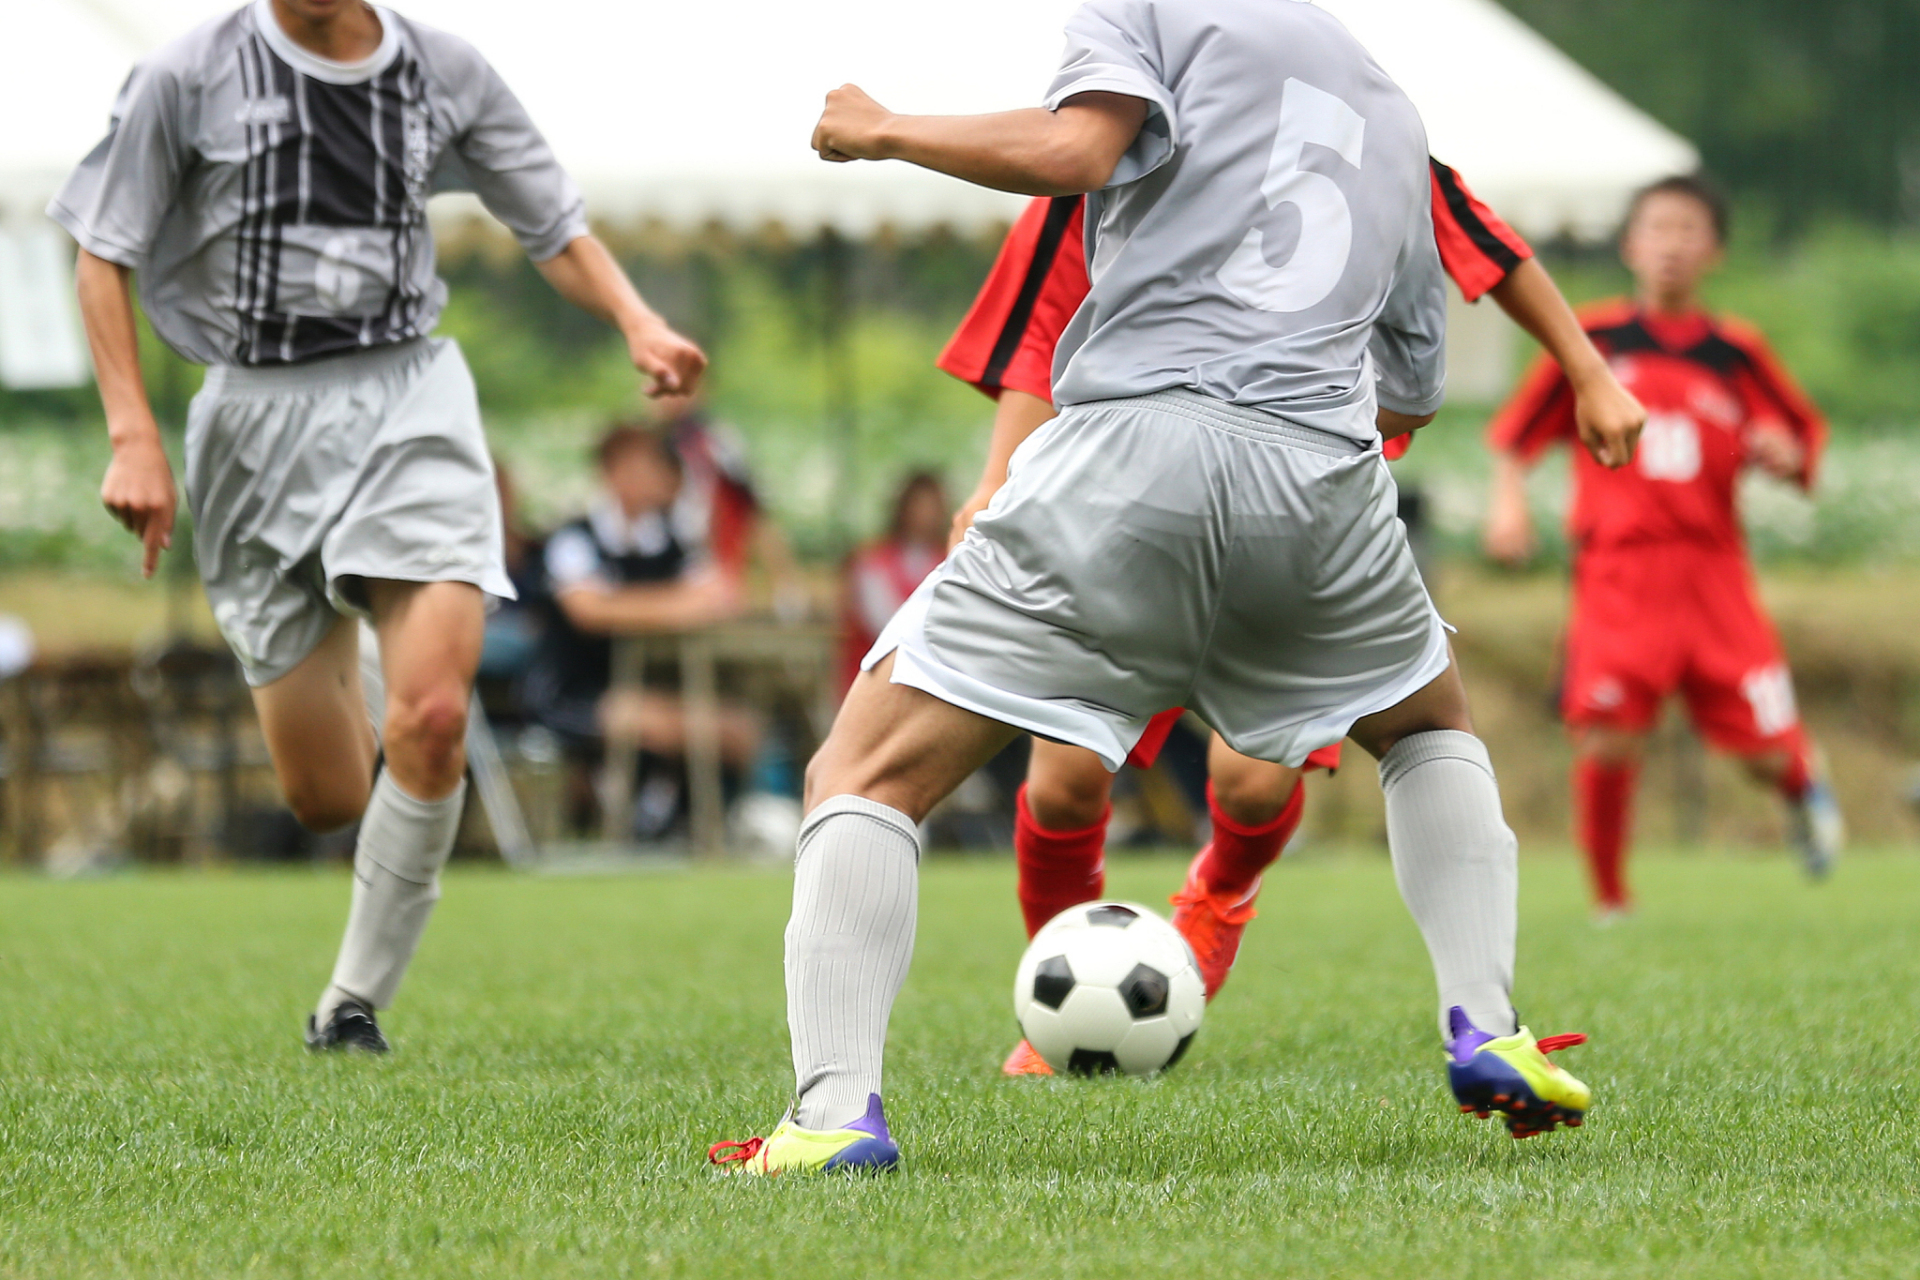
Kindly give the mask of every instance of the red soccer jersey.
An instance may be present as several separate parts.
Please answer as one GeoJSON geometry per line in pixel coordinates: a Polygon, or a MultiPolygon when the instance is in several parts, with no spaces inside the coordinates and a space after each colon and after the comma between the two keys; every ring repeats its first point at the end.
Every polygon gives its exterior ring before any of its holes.
{"type": "MultiPolygon", "coordinates": [[[[1806,450],[1800,485],[1810,486],[1827,433],[1823,417],[1776,361],[1759,334],[1743,324],[1698,313],[1677,317],[1651,315],[1624,301],[1583,310],[1582,323],[1623,384],[1649,412],[1634,461],[1615,472],[1596,463],[1582,450],[1575,450],[1575,493],[1569,532],[1583,551],[1676,541],[1738,552],[1745,546],[1737,510],[1736,481],[1748,458],[1749,433],[1760,427],[1786,428],[1806,450]]],[[[1531,461],[1556,442],[1577,440],[1573,393],[1557,364],[1542,356],[1487,430],[1490,446],[1531,461]]]]}
{"type": "MultiPolygon", "coordinates": [[[[965,319],[937,360],[938,367],[994,397],[1007,387],[1050,401],[1053,358],[1059,337],[1090,289],[1084,251],[1083,196],[1034,199],[1011,228],[987,280],[965,319]]],[[[1474,195],[1452,169],[1430,159],[1433,222],[1442,264],[1469,301],[1476,301],[1533,253],[1527,243],[1474,195]]],[[[1387,442],[1386,456],[1399,458],[1411,443],[1410,434],[1387,442]]]]}

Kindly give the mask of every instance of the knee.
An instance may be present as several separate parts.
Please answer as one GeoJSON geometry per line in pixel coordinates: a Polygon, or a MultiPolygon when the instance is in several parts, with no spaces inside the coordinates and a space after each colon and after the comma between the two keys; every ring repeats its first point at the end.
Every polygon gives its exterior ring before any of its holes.
{"type": "Polygon", "coordinates": [[[1285,807],[1299,782],[1299,773],[1279,766],[1266,768],[1216,772],[1212,780],[1214,803],[1221,813],[1237,825],[1248,827],[1263,827],[1273,822],[1285,807]]]}
{"type": "Polygon", "coordinates": [[[433,756],[454,751],[463,743],[467,727],[468,697],[465,689],[439,686],[407,694],[390,700],[387,715],[386,740],[389,744],[404,743],[433,756]]]}
{"type": "Polygon", "coordinates": [[[282,787],[286,804],[304,828],[322,834],[342,829],[356,822],[363,816],[370,793],[369,780],[328,779],[310,774],[295,778],[282,778],[282,787]]]}
{"type": "Polygon", "coordinates": [[[1078,831],[1101,823],[1107,815],[1111,791],[1111,777],[1096,760],[1092,770],[1050,771],[1029,777],[1027,785],[1027,807],[1038,826],[1051,831],[1078,831]]]}

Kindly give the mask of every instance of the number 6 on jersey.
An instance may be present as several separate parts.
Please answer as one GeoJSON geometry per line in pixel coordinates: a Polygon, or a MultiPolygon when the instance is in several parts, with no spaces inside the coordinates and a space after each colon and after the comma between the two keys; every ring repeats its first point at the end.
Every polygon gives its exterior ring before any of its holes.
{"type": "Polygon", "coordinates": [[[1344,274],[1352,243],[1352,215],[1343,191],[1329,176],[1302,168],[1305,146],[1312,144],[1328,148],[1357,170],[1361,164],[1366,121],[1342,99],[1291,77],[1285,83],[1278,128],[1261,191],[1270,210],[1292,203],[1301,218],[1293,251],[1283,266],[1272,266],[1264,252],[1265,235],[1258,226],[1251,228],[1219,272],[1219,281],[1235,298],[1256,309],[1278,313],[1301,312],[1328,298],[1344,274]]]}

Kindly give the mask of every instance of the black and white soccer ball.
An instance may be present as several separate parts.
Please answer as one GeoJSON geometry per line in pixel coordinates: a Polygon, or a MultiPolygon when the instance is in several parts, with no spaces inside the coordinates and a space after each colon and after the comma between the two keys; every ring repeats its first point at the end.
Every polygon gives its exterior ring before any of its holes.
{"type": "Polygon", "coordinates": [[[1029,1043],[1056,1072],[1084,1075],[1113,1074],[1147,1076],[1172,1066],[1184,1053],[1199,1028],[1205,1009],[1205,986],[1189,946],[1169,922],[1142,905],[1118,902],[1092,902],[1073,907],[1052,919],[1034,936],[1017,970],[1014,987],[1015,1014],[1029,1043]]]}

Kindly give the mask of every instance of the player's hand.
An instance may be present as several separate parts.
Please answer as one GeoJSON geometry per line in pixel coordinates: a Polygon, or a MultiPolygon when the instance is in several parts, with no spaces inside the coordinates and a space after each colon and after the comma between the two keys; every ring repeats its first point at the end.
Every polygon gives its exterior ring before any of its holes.
{"type": "Polygon", "coordinates": [[[636,369],[650,380],[645,392],[650,397],[691,394],[697,390],[707,365],[707,356],[697,345],[680,335],[662,322],[654,320],[636,329],[628,338],[631,359],[636,369]]]}
{"type": "Polygon", "coordinates": [[[1806,449],[1784,427],[1774,424],[1760,424],[1747,431],[1745,443],[1748,456],[1754,463],[1773,476],[1785,480],[1798,480],[1803,473],[1806,461],[1806,449]]]}
{"type": "Polygon", "coordinates": [[[103,503],[116,519],[144,543],[142,573],[149,578],[155,573],[162,551],[170,547],[177,502],[175,483],[156,428],[136,433],[116,445],[100,491],[103,503]]]}
{"type": "Polygon", "coordinates": [[[811,145],[825,161],[844,162],[856,159],[885,159],[883,133],[893,115],[855,85],[848,84],[827,94],[824,111],[814,131],[811,145]]]}
{"type": "Polygon", "coordinates": [[[1497,506],[1489,516],[1483,531],[1483,550],[1488,557],[1496,562],[1509,567],[1521,567],[1531,560],[1536,550],[1536,541],[1531,518],[1525,510],[1516,511],[1497,506]]]}
{"type": "Polygon", "coordinates": [[[1631,461],[1646,418],[1646,411],[1610,372],[1606,370],[1589,385],[1576,388],[1576,424],[1581,442],[1596,461],[1612,469],[1623,467],[1631,461]]]}
{"type": "Polygon", "coordinates": [[[987,508],[996,490],[983,487],[975,491],[956,512],[951,523],[947,548],[949,554],[962,541],[978,515],[987,508]]]}
{"type": "Polygon", "coordinates": [[[742,585],[734,575],[718,570],[708,570],[689,577],[681,586],[679,626],[683,629],[694,629],[730,620],[744,612],[746,601],[742,585]]]}

